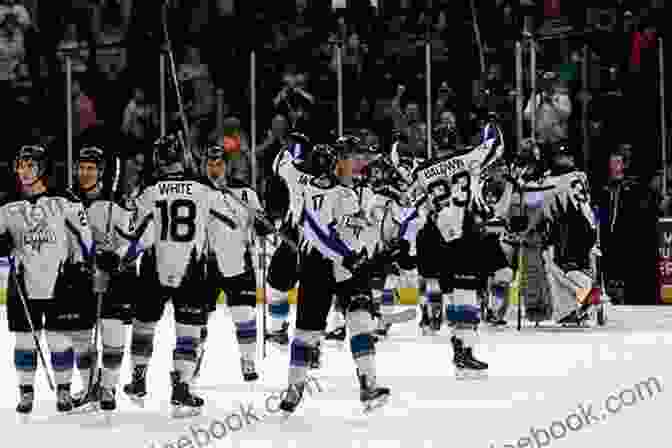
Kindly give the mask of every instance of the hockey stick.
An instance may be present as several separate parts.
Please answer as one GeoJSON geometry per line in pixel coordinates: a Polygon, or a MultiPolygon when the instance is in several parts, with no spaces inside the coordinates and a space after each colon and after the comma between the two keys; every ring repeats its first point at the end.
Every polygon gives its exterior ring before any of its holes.
{"type": "MultiPolygon", "coordinates": [[[[115,156],[115,169],[110,192],[107,210],[106,232],[105,234],[107,238],[111,238],[111,234],[113,205],[114,198],[117,190],[120,176],[120,159],[115,156]]],[[[96,292],[97,299],[96,318],[93,335],[93,348],[98,354],[99,334],[101,330],[102,312],[102,307],[104,292],[96,292]]],[[[87,393],[91,393],[93,391],[94,383],[94,375],[98,367],[98,357],[96,357],[96,362],[91,364],[89,372],[89,383],[87,389],[87,393]]]]}
{"type": "Polygon", "coordinates": [[[171,78],[175,91],[178,108],[178,113],[183,130],[183,134],[178,134],[178,137],[181,141],[182,146],[184,149],[190,165],[193,165],[192,155],[188,143],[191,142],[188,122],[186,116],[184,105],[178,78],[175,59],[168,29],[168,0],[165,0],[162,6],[162,27],[165,47],[169,62],[169,70],[171,78]]]}
{"type": "Polygon", "coordinates": [[[31,332],[40,360],[45,372],[50,390],[54,391],[55,389],[44,355],[38,335],[37,335],[27,303],[27,298],[23,291],[21,283],[19,280],[13,256],[9,256],[8,259],[10,263],[10,275],[15,283],[18,295],[23,307],[25,316],[30,328],[31,332]]]}
{"type": "Polygon", "coordinates": [[[266,327],[267,323],[266,321],[267,307],[266,308],[267,301],[266,278],[267,274],[266,269],[266,258],[267,242],[265,237],[262,237],[261,242],[261,250],[259,256],[259,260],[261,273],[262,305],[262,355],[264,360],[267,356],[266,347],[267,331],[266,327]]]}

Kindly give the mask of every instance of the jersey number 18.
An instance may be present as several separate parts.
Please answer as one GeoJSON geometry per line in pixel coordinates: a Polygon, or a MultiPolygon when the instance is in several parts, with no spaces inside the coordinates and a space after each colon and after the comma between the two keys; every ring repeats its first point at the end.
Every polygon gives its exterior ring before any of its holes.
{"type": "Polygon", "coordinates": [[[195,235],[196,229],[195,221],[196,217],[196,206],[193,201],[186,199],[176,199],[169,204],[167,200],[156,201],[155,204],[161,213],[161,234],[160,241],[188,242],[192,241],[195,235]]]}

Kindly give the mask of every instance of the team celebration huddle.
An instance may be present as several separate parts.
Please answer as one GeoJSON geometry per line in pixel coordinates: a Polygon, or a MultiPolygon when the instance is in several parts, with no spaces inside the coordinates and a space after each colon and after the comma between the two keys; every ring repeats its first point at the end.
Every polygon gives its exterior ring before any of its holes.
{"type": "Polygon", "coordinates": [[[486,380],[489,364],[477,354],[479,325],[505,326],[513,305],[511,290],[520,266],[520,248],[529,234],[541,235],[543,261],[553,301],[552,319],[560,326],[584,326],[601,302],[591,291],[599,281],[599,239],[586,176],[576,168],[567,148],[557,148],[544,157],[509,147],[494,116],[482,128],[480,144],[443,157],[425,160],[400,157],[395,146],[375,148],[375,155],[351,183],[337,176],[337,165],[362,144],[355,136],[343,136],[328,142],[313,142],[311,137],[295,131],[277,157],[263,198],[250,186],[225,176],[229,153],[219,145],[209,146],[197,170],[179,132],[162,137],[153,145],[150,178],[132,200],[119,200],[120,162],[100,147],[83,147],[74,161],[79,184],[75,191],[54,191],[47,186],[52,164],[47,147],[21,146],[13,162],[17,188],[0,205],[1,256],[8,257],[10,268],[7,296],[7,319],[14,341],[14,363],[18,376],[18,415],[30,416],[37,394],[34,385],[38,366],[46,372],[60,413],[91,412],[114,413],[124,396],[140,406],[153,387],[146,377],[154,352],[156,329],[170,300],[175,331],[170,398],[175,418],[199,415],[207,399],[196,394],[208,337],[208,324],[223,290],[239,347],[241,380],[252,383],[261,379],[259,348],[267,344],[288,350],[287,383],[279,408],[288,416],[301,406],[311,370],[323,370],[323,343],[334,341],[349,345],[365,414],[383,406],[395,392],[384,386],[386,372],[376,368],[376,346],[385,344],[393,325],[418,319],[419,339],[448,330],[456,378],[486,380]],[[400,306],[399,288],[418,289],[418,311],[400,306]],[[526,196],[540,204],[534,216],[517,212],[526,196]],[[290,313],[289,292],[297,288],[296,313],[290,313]],[[276,247],[268,264],[262,255],[273,240],[276,247]],[[83,390],[70,391],[75,369],[83,390]],[[131,372],[121,372],[122,360],[130,353],[131,372]],[[257,290],[264,291],[263,312],[258,312],[257,290]]]}

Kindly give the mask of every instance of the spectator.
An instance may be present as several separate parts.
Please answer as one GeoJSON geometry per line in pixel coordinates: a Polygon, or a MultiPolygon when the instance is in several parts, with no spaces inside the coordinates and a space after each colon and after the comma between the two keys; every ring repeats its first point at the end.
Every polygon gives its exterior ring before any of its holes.
{"type": "Polygon", "coordinates": [[[82,82],[80,77],[74,77],[72,83],[73,121],[73,134],[74,138],[81,137],[87,130],[91,129],[98,124],[95,105],[93,99],[88,96],[83,89],[82,82]]]}
{"type": "Polygon", "coordinates": [[[200,117],[213,112],[215,106],[214,87],[208,65],[202,62],[199,48],[187,45],[185,53],[185,61],[180,66],[178,72],[178,78],[183,84],[185,92],[185,107],[189,115],[193,118],[200,117]]]}
{"type": "Polygon", "coordinates": [[[291,128],[296,129],[305,127],[310,118],[310,110],[315,101],[314,96],[306,91],[306,75],[302,73],[297,73],[295,67],[289,67],[283,76],[283,87],[273,100],[273,104],[277,113],[284,115],[288,119],[291,128]]]}
{"type": "Polygon", "coordinates": [[[434,128],[433,136],[437,150],[437,155],[444,156],[451,154],[456,149],[462,146],[463,143],[457,125],[456,114],[450,109],[444,109],[439,118],[439,121],[434,128]]]}
{"type": "Polygon", "coordinates": [[[427,125],[421,116],[421,110],[418,102],[414,100],[408,100],[406,106],[402,109],[397,101],[393,107],[393,118],[395,122],[395,128],[401,131],[408,142],[400,144],[399,151],[401,156],[419,157],[421,158],[426,157],[427,153],[426,142],[426,133],[427,125]]]}
{"type": "Polygon", "coordinates": [[[629,304],[654,304],[656,295],[657,220],[658,210],[654,194],[646,185],[635,179],[626,177],[627,155],[620,149],[610,153],[609,164],[609,182],[597,196],[599,208],[601,248],[603,253],[602,262],[602,269],[609,295],[618,302],[629,304]],[[638,260],[635,265],[623,263],[625,259],[638,260]]]}
{"type": "Polygon", "coordinates": [[[536,96],[536,101],[530,98],[523,114],[527,120],[531,120],[533,107],[536,109],[536,136],[538,141],[542,143],[555,143],[567,139],[568,135],[568,120],[572,110],[572,106],[568,90],[565,84],[557,79],[556,73],[546,73],[542,82],[542,92],[536,96]]]}
{"type": "Polygon", "coordinates": [[[127,138],[129,155],[142,152],[144,147],[155,137],[158,126],[158,112],[155,105],[150,104],[147,102],[144,89],[137,87],[133,91],[133,96],[124,110],[121,131],[123,135],[127,138]]]}

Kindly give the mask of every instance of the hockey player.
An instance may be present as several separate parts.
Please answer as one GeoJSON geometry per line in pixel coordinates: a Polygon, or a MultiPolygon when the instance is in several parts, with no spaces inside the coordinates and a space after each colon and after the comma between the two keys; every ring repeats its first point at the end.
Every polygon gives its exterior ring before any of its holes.
{"type": "MultiPolygon", "coordinates": [[[[345,236],[346,240],[351,238],[360,240],[370,255],[387,251],[391,245],[398,245],[401,240],[407,241],[404,245],[405,250],[400,252],[398,258],[385,265],[378,265],[379,270],[371,272],[371,286],[374,299],[375,313],[378,321],[377,336],[386,336],[391,324],[385,322],[384,315],[394,306],[396,289],[400,284],[400,273],[412,271],[415,266],[415,258],[412,254],[415,240],[412,230],[412,224],[418,214],[413,209],[410,214],[402,202],[403,198],[404,182],[386,156],[380,155],[366,165],[363,174],[363,179],[354,188],[359,200],[361,217],[368,223],[362,234],[345,236]]],[[[343,304],[348,301],[339,296],[337,302],[334,323],[336,328],[327,335],[327,340],[345,340],[344,316],[346,310],[343,304]]]]}
{"type": "Polygon", "coordinates": [[[74,358],[72,345],[68,332],[90,319],[96,305],[89,296],[81,294],[91,286],[92,236],[85,210],[79,200],[69,192],[62,193],[49,191],[46,184],[50,165],[46,148],[39,146],[24,146],[19,150],[14,161],[18,190],[5,199],[0,208],[0,233],[8,243],[11,277],[8,290],[7,315],[9,330],[16,336],[14,362],[19,378],[20,401],[17,407],[17,413],[26,414],[32,413],[34,398],[34,383],[37,366],[40,334],[30,334],[33,329],[37,332],[45,331],[57,388],[57,409],[61,412],[72,411],[71,381],[74,358]],[[77,241],[76,253],[70,246],[70,241],[77,241]]]}
{"type": "MultiPolygon", "coordinates": [[[[311,152],[311,141],[303,134],[294,132],[289,135],[289,142],[287,147],[279,153],[273,165],[274,175],[271,182],[271,186],[267,191],[266,204],[271,216],[281,219],[280,231],[291,238],[294,242],[298,243],[298,220],[300,219],[303,190],[312,180],[314,176],[304,162],[304,157],[311,152]]],[[[282,242],[275,251],[269,265],[267,281],[270,289],[270,331],[267,339],[280,349],[286,349],[289,343],[288,334],[289,322],[288,324],[289,308],[288,293],[295,286],[298,279],[298,253],[286,242],[282,242]]]]}
{"type": "MultiPolygon", "coordinates": [[[[226,293],[226,299],[236,330],[236,335],[241,357],[241,368],[244,381],[254,381],[258,379],[254,361],[257,345],[256,298],[256,280],[253,262],[254,239],[256,235],[264,237],[270,232],[255,219],[254,210],[261,210],[261,205],[257,194],[251,187],[236,179],[226,179],[226,154],[224,148],[216,145],[209,147],[206,152],[208,181],[217,189],[226,189],[226,194],[232,194],[247,207],[232,201],[239,222],[244,225],[234,230],[212,217],[208,230],[208,237],[210,256],[207,272],[210,298],[208,318],[216,309],[216,302],[221,288],[226,293]]],[[[207,332],[207,325],[201,329],[201,344],[195,376],[200,372],[207,332]]]]}
{"type": "MultiPolygon", "coordinates": [[[[71,334],[75,356],[75,362],[79,371],[84,389],[73,397],[74,408],[96,408],[99,402],[100,410],[111,411],[116,410],[116,390],[118,386],[126,336],[124,322],[130,320],[131,310],[131,300],[138,285],[134,264],[120,273],[121,259],[127,255],[130,244],[117,230],[127,233],[131,232],[132,213],[110,200],[110,194],[104,191],[103,182],[106,166],[105,154],[102,149],[95,147],[84,147],[80,151],[76,166],[79,177],[79,191],[93,234],[96,247],[94,287],[91,293],[95,293],[94,302],[102,300],[101,309],[102,374],[100,378],[89,378],[93,367],[94,375],[98,376],[98,350],[91,342],[96,316],[82,329],[71,334]]],[[[119,178],[119,172],[114,172],[111,177],[119,178]]]]}
{"type": "Polygon", "coordinates": [[[206,228],[211,217],[218,219],[231,229],[240,227],[231,217],[232,208],[222,194],[208,185],[185,177],[184,153],[179,135],[171,134],[155,142],[154,155],[154,165],[159,176],[155,183],[147,187],[137,201],[138,209],[135,239],[139,240],[145,234],[151,235],[152,251],[150,256],[144,255],[142,262],[142,280],[147,282],[142,300],[138,301],[135,309],[131,350],[133,370],[132,382],[124,387],[124,391],[133,399],[143,399],[146,394],[146,372],[152,354],[155,328],[163,313],[167,299],[172,299],[175,321],[176,343],[173,355],[174,369],[171,373],[173,416],[178,417],[199,414],[204,400],[190,392],[189,384],[195,369],[201,328],[206,324],[207,309],[205,279],[207,235],[206,228]]]}
{"type": "Polygon", "coordinates": [[[562,324],[579,324],[588,317],[587,312],[591,305],[591,292],[593,281],[591,258],[597,239],[596,221],[591,206],[588,180],[586,174],[576,168],[573,158],[563,145],[552,156],[551,169],[547,176],[541,183],[541,187],[550,188],[543,192],[542,207],[547,247],[543,254],[554,310],[554,320],[562,324]]]}
{"type": "MultiPolygon", "coordinates": [[[[338,228],[342,226],[362,227],[363,219],[356,217],[360,209],[357,198],[352,189],[340,185],[335,176],[336,154],[332,147],[325,145],[316,145],[308,156],[312,173],[321,173],[304,187],[301,219],[302,231],[296,330],[291,344],[288,389],[279,407],[287,414],[293,413],[302,400],[308,369],[326,326],[326,321],[338,280],[345,280],[336,276],[335,267],[345,266],[347,270],[354,271],[361,258],[340,238],[338,228]]],[[[353,280],[350,291],[347,317],[353,357],[355,361],[360,385],[360,400],[368,409],[389,396],[389,389],[376,386],[375,350],[372,332],[375,326],[371,313],[372,299],[365,275],[353,280]]]]}
{"type": "Polygon", "coordinates": [[[423,305],[422,327],[430,326],[429,306],[434,307],[435,330],[440,329],[443,294],[450,294],[450,300],[446,307],[446,320],[454,323],[452,341],[457,376],[487,369],[487,364],[476,359],[472,354],[480,321],[480,303],[477,292],[481,289],[490,274],[509,267],[499,245],[491,245],[492,239],[484,239],[478,226],[479,212],[484,206],[480,189],[480,176],[483,170],[503,153],[503,140],[501,132],[496,126],[491,125],[482,144],[466,153],[428,161],[414,172],[414,183],[411,188],[411,197],[416,201],[424,224],[418,233],[417,242],[418,268],[424,282],[424,293],[427,303],[423,305]]]}

